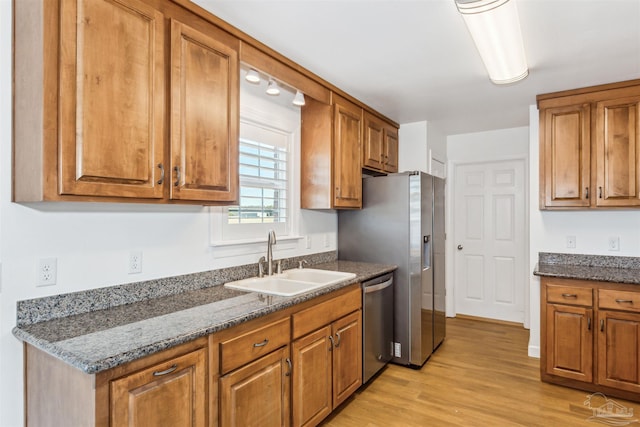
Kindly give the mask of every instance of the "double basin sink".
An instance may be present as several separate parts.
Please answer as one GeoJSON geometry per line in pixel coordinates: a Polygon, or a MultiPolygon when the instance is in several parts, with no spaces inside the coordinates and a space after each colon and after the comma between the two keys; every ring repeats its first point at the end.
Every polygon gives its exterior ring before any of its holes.
{"type": "Polygon", "coordinates": [[[293,296],[323,287],[333,285],[345,280],[351,279],[357,276],[353,273],[341,272],[308,268],[302,269],[295,269],[284,271],[283,273],[270,276],[256,277],[226,283],[225,286],[237,290],[258,292],[266,294],[282,296],[293,296]]]}

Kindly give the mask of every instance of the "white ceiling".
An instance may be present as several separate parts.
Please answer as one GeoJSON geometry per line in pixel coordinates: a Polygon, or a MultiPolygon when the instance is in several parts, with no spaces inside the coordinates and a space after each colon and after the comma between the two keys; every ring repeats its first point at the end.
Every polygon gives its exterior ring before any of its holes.
{"type": "Polygon", "coordinates": [[[517,0],[530,74],[524,81],[508,86],[497,86],[490,82],[477,51],[453,0],[193,0],[198,4],[375,109],[400,123],[428,120],[448,135],[528,125],[528,106],[535,103],[536,94],[625,80],[640,78],[640,0],[517,0]]]}

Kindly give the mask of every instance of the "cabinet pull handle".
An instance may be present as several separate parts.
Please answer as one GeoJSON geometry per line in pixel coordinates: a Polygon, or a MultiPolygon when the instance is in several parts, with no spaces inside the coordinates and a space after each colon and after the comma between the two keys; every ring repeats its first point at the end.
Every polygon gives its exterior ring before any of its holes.
{"type": "Polygon", "coordinates": [[[591,328],[591,319],[589,316],[587,319],[587,328],[590,332],[591,328]]]}
{"type": "Polygon", "coordinates": [[[567,298],[577,298],[577,294],[574,294],[564,293],[563,292],[562,297],[567,298]]]}
{"type": "Polygon", "coordinates": [[[614,301],[619,304],[633,304],[633,300],[617,299],[614,301]]]}
{"type": "Polygon", "coordinates": [[[286,358],[286,362],[288,365],[289,371],[285,373],[285,376],[290,376],[292,372],[292,363],[290,359],[291,358],[286,358]]]}
{"type": "Polygon", "coordinates": [[[262,342],[256,343],[253,344],[253,347],[256,348],[266,346],[269,341],[266,337],[262,342]]]}
{"type": "Polygon", "coordinates": [[[157,376],[163,376],[169,374],[173,372],[177,369],[177,364],[173,364],[172,366],[165,370],[161,371],[157,371],[153,372],[153,376],[159,377],[157,376]]]}
{"type": "Polygon", "coordinates": [[[337,339],[335,346],[336,348],[339,347],[341,340],[341,336],[339,332],[335,332],[337,333],[335,334],[337,339]]]}
{"type": "Polygon", "coordinates": [[[332,351],[334,346],[334,339],[332,335],[331,336],[330,334],[329,339],[331,343],[329,350],[332,351]]]}
{"type": "Polygon", "coordinates": [[[603,332],[604,330],[604,319],[601,319],[600,322],[600,331],[603,332]]]}
{"type": "Polygon", "coordinates": [[[174,182],[174,186],[179,186],[180,181],[181,177],[180,170],[179,166],[175,166],[174,169],[174,170],[176,173],[176,181],[174,182]]]}
{"type": "Polygon", "coordinates": [[[585,187],[585,199],[589,199],[589,187],[585,187]]]}
{"type": "Polygon", "coordinates": [[[164,181],[165,177],[165,171],[164,167],[162,163],[160,163],[156,166],[160,169],[160,177],[158,181],[157,182],[158,185],[162,185],[164,181]]]}
{"type": "Polygon", "coordinates": [[[599,198],[601,199],[603,198],[602,193],[602,186],[600,186],[599,189],[599,198]]]}

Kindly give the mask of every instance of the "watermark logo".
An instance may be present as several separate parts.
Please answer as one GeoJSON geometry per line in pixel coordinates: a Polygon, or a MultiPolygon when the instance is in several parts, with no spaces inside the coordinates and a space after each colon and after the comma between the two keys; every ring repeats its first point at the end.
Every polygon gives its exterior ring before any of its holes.
{"type": "Polygon", "coordinates": [[[626,426],[635,423],[640,423],[634,416],[633,408],[629,408],[613,400],[608,398],[601,392],[590,394],[583,403],[585,409],[592,411],[592,415],[586,421],[604,424],[612,426],[626,426]]]}

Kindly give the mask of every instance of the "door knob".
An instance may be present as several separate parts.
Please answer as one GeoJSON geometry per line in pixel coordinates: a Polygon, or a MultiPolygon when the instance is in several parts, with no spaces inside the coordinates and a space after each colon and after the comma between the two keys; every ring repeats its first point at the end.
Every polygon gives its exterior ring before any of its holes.
{"type": "Polygon", "coordinates": [[[458,250],[462,250],[463,248],[463,246],[462,245],[458,245],[457,248],[458,250]]]}

